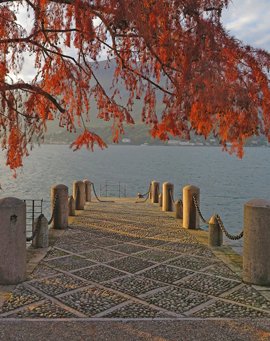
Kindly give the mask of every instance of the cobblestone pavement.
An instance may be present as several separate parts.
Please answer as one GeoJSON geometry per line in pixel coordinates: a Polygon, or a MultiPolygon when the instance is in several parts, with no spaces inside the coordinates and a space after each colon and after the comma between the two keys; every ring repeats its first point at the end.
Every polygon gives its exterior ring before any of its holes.
{"type": "Polygon", "coordinates": [[[251,286],[243,284],[238,276],[213,254],[211,250],[197,241],[187,230],[181,228],[179,220],[175,220],[172,215],[161,212],[158,207],[150,204],[135,204],[134,199],[119,201],[112,203],[101,203],[95,202],[87,204],[85,210],[75,217],[69,228],[55,243],[44,258],[25,282],[17,286],[0,309],[0,318],[65,318],[134,319],[141,318],[160,319],[199,318],[270,318],[270,302],[251,286]]]}

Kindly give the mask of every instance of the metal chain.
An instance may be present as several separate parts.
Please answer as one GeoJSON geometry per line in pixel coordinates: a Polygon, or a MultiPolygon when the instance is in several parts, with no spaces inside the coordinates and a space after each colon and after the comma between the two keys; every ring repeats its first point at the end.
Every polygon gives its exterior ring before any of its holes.
{"type": "Polygon", "coordinates": [[[149,198],[151,189],[151,182],[149,186],[148,193],[147,191],[144,195],[140,195],[144,197],[145,196],[147,197],[143,200],[141,201],[137,201],[134,203],[142,203],[146,202],[149,198]]]}
{"type": "Polygon", "coordinates": [[[221,230],[225,235],[228,238],[232,240],[238,240],[242,238],[244,234],[244,231],[243,231],[237,235],[233,235],[228,232],[225,228],[223,223],[219,215],[217,213],[216,218],[216,219],[221,230]]]}
{"type": "Polygon", "coordinates": [[[209,224],[209,223],[203,216],[198,203],[196,195],[193,195],[193,202],[196,209],[201,219],[205,224],[209,224]]]}
{"type": "Polygon", "coordinates": [[[35,230],[33,232],[31,237],[27,237],[26,240],[28,242],[32,241],[35,237],[37,233],[39,228],[40,228],[40,224],[41,220],[44,216],[43,214],[40,214],[37,221],[35,230]]]}
{"type": "Polygon", "coordinates": [[[95,197],[96,198],[98,202],[109,203],[113,203],[116,201],[109,200],[103,201],[105,200],[100,200],[96,192],[95,188],[94,183],[91,182],[91,183],[95,197]]]}
{"type": "Polygon", "coordinates": [[[52,222],[55,216],[56,208],[56,204],[58,197],[58,196],[56,193],[54,200],[52,212],[52,215],[49,221],[48,220],[48,224],[49,226],[52,222]]]}
{"type": "Polygon", "coordinates": [[[172,191],[173,193],[172,189],[169,189],[170,196],[171,200],[173,203],[174,205],[175,203],[175,201],[173,195],[172,191]]]}

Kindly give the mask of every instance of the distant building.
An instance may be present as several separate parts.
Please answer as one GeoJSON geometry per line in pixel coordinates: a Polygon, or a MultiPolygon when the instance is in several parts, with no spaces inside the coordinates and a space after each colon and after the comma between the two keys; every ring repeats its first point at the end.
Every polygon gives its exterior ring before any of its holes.
{"type": "Polygon", "coordinates": [[[131,143],[131,139],[127,138],[123,138],[122,141],[122,143],[131,143]]]}

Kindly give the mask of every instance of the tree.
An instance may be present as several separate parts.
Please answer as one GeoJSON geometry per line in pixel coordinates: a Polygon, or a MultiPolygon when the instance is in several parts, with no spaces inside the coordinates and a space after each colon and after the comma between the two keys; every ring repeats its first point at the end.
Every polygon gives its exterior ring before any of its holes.
{"type": "Polygon", "coordinates": [[[86,129],[73,143],[75,149],[85,145],[91,149],[96,142],[103,149],[105,144],[100,137],[86,128],[85,121],[90,119],[92,100],[96,101],[98,110],[97,114],[100,119],[112,121],[114,141],[124,132],[124,123],[134,124],[131,113],[134,101],[143,98],[142,120],[148,125],[153,137],[165,140],[171,135],[188,139],[191,131],[206,137],[212,134],[218,137],[222,146],[227,150],[227,142],[231,145],[229,152],[236,152],[241,158],[245,140],[254,135],[264,134],[270,142],[270,100],[269,77],[270,55],[265,51],[247,46],[227,33],[221,22],[221,15],[224,8],[228,6],[229,0],[12,0],[0,0],[0,129],[2,148],[6,149],[8,166],[14,170],[22,165],[22,159],[31,147],[34,137],[41,138],[45,134],[48,120],[58,119],[60,125],[73,132],[76,122],[86,129]],[[99,60],[101,53],[105,53],[108,60],[114,58],[117,66],[112,81],[113,92],[106,92],[96,75],[94,62],[99,60]],[[35,56],[35,77],[29,82],[19,79],[19,74],[29,55],[35,56]],[[129,95],[127,106],[121,106],[117,101],[119,93],[118,84],[122,80],[129,95]],[[157,93],[163,93],[163,115],[158,118],[155,110],[157,93]],[[27,11],[28,19],[26,24],[18,21],[17,17],[23,11],[27,11]]]}

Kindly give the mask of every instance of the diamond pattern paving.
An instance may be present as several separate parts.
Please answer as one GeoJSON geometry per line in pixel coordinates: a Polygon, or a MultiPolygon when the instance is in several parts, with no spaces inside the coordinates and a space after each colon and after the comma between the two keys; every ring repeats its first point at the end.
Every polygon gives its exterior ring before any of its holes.
{"type": "Polygon", "coordinates": [[[206,295],[202,294],[193,292],[182,288],[176,288],[172,287],[167,290],[163,290],[156,293],[152,295],[145,297],[147,302],[168,310],[178,313],[183,313],[195,307],[196,306],[206,302],[211,299],[206,295]]]}
{"type": "Polygon", "coordinates": [[[26,282],[17,286],[12,293],[8,295],[0,309],[0,318],[78,318],[148,318],[152,319],[185,317],[204,318],[239,318],[243,317],[258,318],[270,317],[270,301],[251,286],[243,284],[238,276],[227,265],[217,258],[210,248],[201,244],[191,232],[180,227],[181,221],[174,219],[172,215],[161,212],[158,206],[147,203],[138,205],[134,204],[135,199],[124,199],[111,203],[103,203],[91,202],[80,215],[72,219],[73,223],[55,242],[45,257],[28,277],[26,282]]]}
{"type": "Polygon", "coordinates": [[[88,268],[74,272],[75,275],[83,278],[90,281],[98,282],[102,282],[110,280],[116,277],[123,276],[126,274],[118,270],[108,267],[104,265],[99,265],[101,266],[96,266],[89,268],[88,268]]]}
{"type": "Polygon", "coordinates": [[[60,298],[61,301],[67,305],[79,311],[89,317],[97,314],[107,310],[127,300],[126,298],[120,295],[114,293],[108,290],[95,287],[91,287],[93,288],[88,288],[60,298]]]}
{"type": "Polygon", "coordinates": [[[34,281],[30,283],[29,284],[34,287],[49,295],[53,296],[66,292],[82,287],[86,285],[85,281],[74,278],[70,276],[64,275],[66,274],[62,274],[57,276],[47,278],[40,280],[34,281]]]}
{"type": "Polygon", "coordinates": [[[159,288],[164,285],[162,285],[162,284],[152,280],[137,276],[127,276],[117,280],[109,282],[110,283],[104,284],[108,287],[124,293],[128,294],[132,296],[138,296],[144,294],[149,291],[159,288]]]}
{"type": "Polygon", "coordinates": [[[154,263],[138,258],[132,257],[127,257],[108,263],[111,266],[116,268],[127,272],[134,273],[154,265],[154,263]]]}

